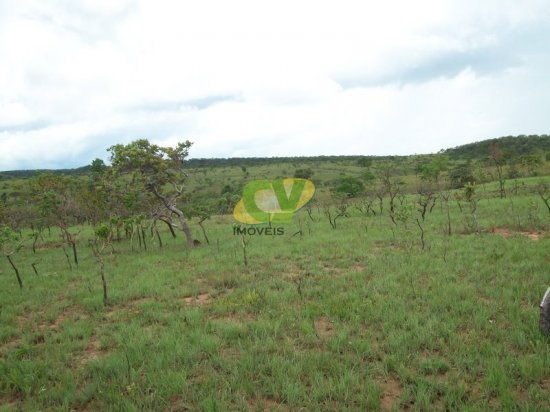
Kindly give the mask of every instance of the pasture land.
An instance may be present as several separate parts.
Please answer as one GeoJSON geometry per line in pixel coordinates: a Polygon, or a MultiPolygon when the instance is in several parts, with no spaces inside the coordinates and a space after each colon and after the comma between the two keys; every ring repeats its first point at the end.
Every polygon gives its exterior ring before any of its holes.
{"type": "Polygon", "coordinates": [[[78,228],[79,266],[69,269],[57,229],[47,232],[34,255],[28,246],[12,257],[22,273],[24,288],[20,290],[11,267],[4,258],[0,264],[0,411],[197,410],[473,410],[550,410],[550,344],[538,328],[538,305],[550,281],[550,214],[537,196],[521,190],[504,200],[490,196],[494,188],[488,185],[480,190],[474,222],[468,202],[449,201],[451,228],[449,237],[447,207],[439,201],[423,222],[417,215],[413,194],[403,198],[402,212],[394,225],[386,213],[369,216],[351,203],[333,230],[321,206],[313,206],[311,217],[302,209],[281,236],[249,236],[247,250],[248,266],[243,265],[242,237],[234,235],[231,216],[215,216],[204,223],[211,242],[206,245],[196,224],[194,233],[204,244],[188,250],[181,234],[175,239],[162,231],[163,247],[147,236],[147,251],[126,240],[115,242],[104,256],[109,297],[104,307],[98,267],[87,240],[93,236],[91,227],[78,228]],[[34,262],[39,274],[35,275],[30,264],[34,262]]]}

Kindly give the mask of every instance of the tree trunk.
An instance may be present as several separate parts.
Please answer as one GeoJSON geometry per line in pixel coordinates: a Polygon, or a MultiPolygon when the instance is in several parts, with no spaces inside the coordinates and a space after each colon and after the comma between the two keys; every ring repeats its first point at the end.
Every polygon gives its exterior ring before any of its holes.
{"type": "Polygon", "coordinates": [[[168,227],[170,231],[173,238],[175,238],[177,237],[173,227],[172,223],[166,219],[162,218],[159,219],[164,222],[168,227]]]}
{"type": "Polygon", "coordinates": [[[163,202],[164,206],[178,217],[180,225],[180,228],[184,233],[186,237],[188,247],[193,248],[194,244],[192,232],[188,224],[184,214],[176,205],[176,200],[177,196],[170,199],[160,194],[156,187],[152,184],[151,189],[157,198],[158,198],[163,202]]]}
{"type": "Polygon", "coordinates": [[[145,231],[142,225],[140,223],[139,229],[141,230],[141,234],[144,247],[145,251],[147,251],[147,247],[145,231]]]}
{"type": "Polygon", "coordinates": [[[210,243],[206,233],[205,229],[202,223],[203,223],[204,219],[202,221],[201,219],[198,223],[201,228],[206,241],[209,246],[210,243]]]}
{"type": "Polygon", "coordinates": [[[12,260],[10,255],[6,255],[6,256],[8,260],[15,272],[20,289],[24,288],[23,287],[23,284],[18,270],[17,268],[14,264],[12,260]]]}
{"type": "Polygon", "coordinates": [[[71,240],[71,244],[73,252],[74,261],[77,267],[78,267],[78,259],[76,246],[76,242],[73,240],[71,240]]]}
{"type": "Polygon", "coordinates": [[[187,241],[187,245],[192,248],[194,247],[194,244],[192,232],[183,213],[180,210],[178,216],[180,224],[180,228],[184,233],[186,237],[187,241]]]}

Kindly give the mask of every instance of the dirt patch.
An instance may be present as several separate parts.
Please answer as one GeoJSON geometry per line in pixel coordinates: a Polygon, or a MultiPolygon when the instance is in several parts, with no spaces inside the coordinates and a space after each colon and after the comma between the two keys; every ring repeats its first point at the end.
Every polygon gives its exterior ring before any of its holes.
{"type": "Polygon", "coordinates": [[[11,394],[9,395],[0,396],[0,406],[6,407],[9,406],[13,407],[13,406],[23,399],[20,395],[11,394]]]}
{"type": "Polygon", "coordinates": [[[538,241],[543,235],[543,233],[534,231],[528,231],[512,232],[508,229],[504,228],[492,228],[491,233],[498,235],[504,238],[508,238],[512,236],[517,234],[528,237],[530,239],[534,241],[538,241]]]}
{"type": "Polygon", "coordinates": [[[366,269],[367,267],[367,266],[360,263],[354,263],[352,266],[353,270],[360,272],[366,269]]]}
{"type": "Polygon", "coordinates": [[[238,359],[241,357],[242,353],[239,349],[235,348],[228,347],[224,347],[219,350],[219,355],[223,358],[229,360],[233,360],[238,359]]]}
{"type": "Polygon", "coordinates": [[[17,323],[18,329],[22,329],[24,324],[26,324],[32,317],[32,313],[28,312],[26,313],[24,313],[18,316],[16,321],[17,323]]]}
{"type": "Polygon", "coordinates": [[[542,236],[542,234],[538,232],[522,232],[521,234],[528,237],[530,239],[535,241],[539,240],[542,236]]]}
{"type": "Polygon", "coordinates": [[[503,228],[493,228],[492,231],[492,233],[500,236],[504,238],[507,238],[511,236],[511,232],[507,229],[503,228]]]}
{"type": "Polygon", "coordinates": [[[127,306],[137,306],[143,303],[147,303],[155,301],[156,300],[152,297],[137,297],[131,299],[127,302],[127,306]]]}
{"type": "Polygon", "coordinates": [[[382,411],[391,411],[394,406],[401,396],[402,392],[402,388],[396,380],[390,377],[389,377],[384,386],[383,394],[382,395],[381,402],[380,406],[382,411]]]}
{"type": "Polygon", "coordinates": [[[77,358],[76,362],[79,367],[83,367],[87,362],[91,360],[95,360],[99,359],[106,354],[101,349],[101,344],[99,338],[95,333],[90,338],[90,342],[84,351],[77,358]]]}
{"type": "Polygon", "coordinates": [[[212,302],[212,298],[209,293],[203,293],[196,296],[192,296],[186,297],[183,299],[186,305],[204,305],[212,302]]]}
{"type": "Polygon", "coordinates": [[[256,411],[260,410],[265,412],[270,411],[282,411],[280,410],[286,411],[290,409],[286,405],[278,403],[273,399],[269,397],[265,398],[255,398],[247,400],[248,411],[256,411]]]}
{"type": "Polygon", "coordinates": [[[32,330],[43,332],[47,330],[58,331],[63,323],[70,318],[83,319],[87,319],[89,315],[86,315],[81,307],[77,306],[70,306],[63,309],[63,311],[52,321],[43,320],[44,314],[43,312],[31,313],[25,313],[17,317],[17,324],[19,329],[23,329],[27,323],[32,323],[32,330]]]}
{"type": "Polygon", "coordinates": [[[189,408],[185,403],[185,398],[180,395],[176,395],[171,398],[170,402],[170,406],[164,409],[165,412],[181,411],[188,410],[189,410],[189,408]]]}
{"type": "Polygon", "coordinates": [[[519,401],[525,403],[529,401],[529,392],[527,388],[519,388],[516,392],[516,396],[519,401]]]}
{"type": "Polygon", "coordinates": [[[57,249],[61,247],[66,244],[63,242],[47,242],[45,243],[38,243],[36,246],[36,250],[42,250],[57,249]]]}
{"type": "Polygon", "coordinates": [[[125,307],[129,313],[135,313],[139,312],[139,307],[141,304],[153,302],[156,300],[152,297],[137,297],[139,298],[134,298],[128,301],[125,307]]]}
{"type": "Polygon", "coordinates": [[[329,338],[335,335],[335,329],[333,324],[327,319],[323,317],[314,321],[314,325],[318,336],[323,339],[329,338]]]}
{"type": "Polygon", "coordinates": [[[460,337],[462,340],[465,346],[470,346],[472,343],[471,331],[468,329],[462,329],[457,332],[457,333],[460,337]]]}
{"type": "MultiPolygon", "coordinates": [[[[0,355],[2,355],[10,351],[17,346],[17,345],[20,341],[19,339],[15,337],[7,341],[2,344],[0,344],[0,355]]],[[[0,405],[2,404],[0,401],[0,405]]]]}
{"type": "Polygon", "coordinates": [[[47,327],[51,330],[55,331],[59,330],[61,324],[65,322],[69,317],[78,312],[73,312],[69,309],[71,308],[67,308],[50,324],[45,326],[47,327]]]}
{"type": "Polygon", "coordinates": [[[139,306],[144,303],[156,302],[156,299],[152,297],[135,297],[137,298],[132,298],[125,303],[121,305],[108,306],[109,310],[105,311],[103,316],[105,320],[112,321],[116,316],[120,314],[123,318],[127,319],[129,315],[133,315],[138,314],[140,310],[139,306]]]}

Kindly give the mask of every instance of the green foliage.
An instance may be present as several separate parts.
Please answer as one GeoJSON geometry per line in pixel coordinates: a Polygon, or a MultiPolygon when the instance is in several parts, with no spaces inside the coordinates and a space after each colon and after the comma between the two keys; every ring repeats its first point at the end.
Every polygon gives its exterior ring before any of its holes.
{"type": "Polygon", "coordinates": [[[358,178],[351,176],[345,176],[338,180],[338,181],[333,189],[335,193],[343,194],[349,197],[354,197],[361,193],[364,189],[364,184],[358,178]]]}
{"type": "Polygon", "coordinates": [[[373,159],[369,157],[362,157],[357,160],[357,165],[361,167],[370,167],[372,164],[373,159]]]}
{"type": "Polygon", "coordinates": [[[475,184],[469,182],[464,185],[463,192],[464,198],[469,202],[470,202],[475,199],[476,189],[475,184]]]}
{"type": "Polygon", "coordinates": [[[466,184],[475,182],[475,178],[473,172],[471,163],[462,163],[455,166],[449,173],[449,179],[453,188],[460,188],[465,186],[466,184]]]}
{"type": "Polygon", "coordinates": [[[97,238],[105,240],[108,239],[111,234],[111,230],[109,226],[105,224],[101,224],[95,229],[94,233],[97,238]]]}
{"type": "Polygon", "coordinates": [[[143,179],[146,186],[153,185],[159,187],[175,180],[181,180],[183,167],[183,163],[188,154],[189,149],[192,143],[188,141],[178,143],[177,148],[163,147],[151,143],[146,139],[140,139],[126,145],[118,144],[110,147],[108,150],[111,154],[111,160],[113,168],[119,173],[132,173],[143,179]]]}
{"type": "Polygon", "coordinates": [[[508,160],[512,160],[517,157],[527,154],[535,154],[539,152],[548,152],[550,149],[550,135],[520,135],[518,136],[511,136],[501,137],[497,139],[491,139],[464,145],[443,151],[453,160],[472,160],[476,159],[480,160],[485,158],[489,152],[491,145],[496,144],[500,147],[504,155],[508,155],[508,160]]]}
{"type": "Polygon", "coordinates": [[[439,177],[442,172],[447,170],[449,162],[448,155],[439,154],[432,156],[430,162],[423,163],[418,166],[417,171],[419,173],[422,180],[427,180],[438,181],[439,177]]]}
{"type": "Polygon", "coordinates": [[[535,176],[537,173],[537,168],[541,166],[544,163],[540,154],[526,154],[518,157],[518,162],[523,168],[527,170],[527,174],[530,176],[535,176]]]}
{"type": "Polygon", "coordinates": [[[105,172],[108,168],[102,159],[97,158],[92,161],[92,162],[90,166],[90,172],[92,176],[100,175],[105,172]]]}
{"type": "Polygon", "coordinates": [[[370,183],[376,180],[376,177],[372,171],[368,170],[365,170],[361,175],[361,179],[368,183],[370,183]]]}
{"type": "Polygon", "coordinates": [[[6,225],[0,225],[0,246],[2,246],[14,241],[18,241],[18,236],[16,232],[6,225]]]}
{"type": "Polygon", "coordinates": [[[294,174],[294,178],[300,178],[307,179],[311,179],[313,175],[313,171],[309,168],[303,168],[299,169],[296,169],[294,174]]]}
{"type": "Polygon", "coordinates": [[[414,205],[407,202],[404,203],[399,205],[395,207],[394,216],[395,220],[403,224],[407,224],[408,222],[411,218],[413,214],[414,210],[414,205]]]}

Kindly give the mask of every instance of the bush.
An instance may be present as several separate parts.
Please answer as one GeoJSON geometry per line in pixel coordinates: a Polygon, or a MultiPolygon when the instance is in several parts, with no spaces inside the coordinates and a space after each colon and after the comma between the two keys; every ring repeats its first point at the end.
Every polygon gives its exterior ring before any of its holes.
{"type": "Polygon", "coordinates": [[[468,183],[473,184],[475,181],[471,165],[468,163],[464,163],[466,164],[461,164],[452,169],[449,174],[449,178],[451,182],[453,188],[459,188],[463,187],[468,183]]]}
{"type": "Polygon", "coordinates": [[[297,169],[294,174],[294,178],[298,178],[309,179],[313,176],[313,172],[312,170],[308,168],[309,169],[297,169]]]}
{"type": "Polygon", "coordinates": [[[334,192],[344,194],[350,197],[355,197],[364,190],[364,186],[362,182],[358,179],[354,177],[348,176],[342,178],[338,180],[336,185],[333,190],[334,192]]]}

